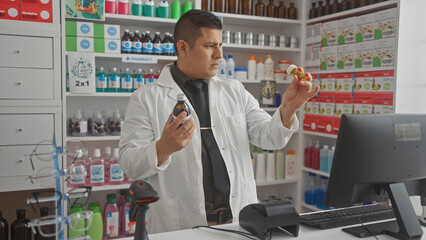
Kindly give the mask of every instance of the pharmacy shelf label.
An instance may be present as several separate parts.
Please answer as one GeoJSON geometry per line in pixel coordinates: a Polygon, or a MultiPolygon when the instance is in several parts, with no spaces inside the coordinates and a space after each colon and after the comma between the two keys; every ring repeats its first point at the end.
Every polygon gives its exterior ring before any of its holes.
{"type": "Polygon", "coordinates": [[[122,58],[122,62],[125,63],[131,63],[148,64],[157,64],[158,60],[156,57],[152,56],[137,56],[127,55],[123,55],[122,58]]]}

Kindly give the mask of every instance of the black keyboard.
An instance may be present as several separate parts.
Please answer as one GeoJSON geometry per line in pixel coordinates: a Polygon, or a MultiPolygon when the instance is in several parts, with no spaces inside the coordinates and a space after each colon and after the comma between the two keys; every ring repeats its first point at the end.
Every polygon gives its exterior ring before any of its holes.
{"type": "Polygon", "coordinates": [[[313,226],[322,229],[326,229],[339,227],[351,225],[355,224],[359,224],[358,217],[363,223],[368,222],[390,219],[395,218],[392,206],[390,206],[379,204],[372,204],[370,205],[356,206],[352,207],[329,210],[318,212],[300,215],[300,223],[306,225],[313,226]]]}

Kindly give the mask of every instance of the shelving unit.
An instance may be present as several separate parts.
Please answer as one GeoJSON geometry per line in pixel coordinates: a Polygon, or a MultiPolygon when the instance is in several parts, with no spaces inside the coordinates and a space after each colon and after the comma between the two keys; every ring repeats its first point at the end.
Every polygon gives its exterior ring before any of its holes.
{"type": "Polygon", "coordinates": [[[314,169],[305,167],[302,168],[303,171],[313,173],[321,176],[330,177],[330,174],[329,173],[314,169]]]}
{"type": "Polygon", "coordinates": [[[267,182],[260,182],[256,183],[256,186],[259,187],[264,186],[268,186],[284,184],[294,184],[298,182],[299,181],[296,177],[296,179],[288,179],[278,180],[267,182]]]}
{"type": "Polygon", "coordinates": [[[314,74],[322,74],[339,73],[355,73],[360,72],[379,71],[386,71],[395,70],[395,67],[374,67],[372,68],[353,69],[347,69],[329,70],[312,71],[309,73],[314,74]]]}
{"type": "Polygon", "coordinates": [[[300,53],[302,49],[298,48],[279,47],[261,46],[253,45],[249,45],[241,44],[243,45],[237,44],[223,44],[223,46],[222,46],[224,50],[243,51],[251,51],[257,53],[279,52],[285,53],[288,52],[293,52],[300,53]]]}
{"type": "Polygon", "coordinates": [[[307,131],[303,131],[304,134],[314,136],[324,137],[326,138],[337,139],[337,135],[322,133],[307,131]]]}
{"type": "Polygon", "coordinates": [[[262,28],[266,26],[270,28],[281,28],[285,25],[292,25],[299,26],[303,23],[301,20],[283,19],[267,17],[253,16],[249,15],[235,14],[226,13],[214,12],[215,14],[223,19],[224,25],[229,24],[244,26],[256,27],[256,28],[260,27],[262,28]]]}

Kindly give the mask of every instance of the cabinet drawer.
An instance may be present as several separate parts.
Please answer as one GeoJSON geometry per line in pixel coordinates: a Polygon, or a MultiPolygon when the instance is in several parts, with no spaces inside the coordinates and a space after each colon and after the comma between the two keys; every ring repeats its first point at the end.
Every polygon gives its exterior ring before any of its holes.
{"type": "Polygon", "coordinates": [[[0,115],[0,145],[12,145],[33,144],[37,144],[44,140],[51,140],[54,129],[54,114],[15,114],[11,115],[0,115]]]}
{"type": "Polygon", "coordinates": [[[0,68],[0,100],[13,99],[23,99],[28,100],[32,99],[36,100],[53,99],[54,84],[53,79],[53,70],[41,69],[28,69],[6,68],[0,68]]]}
{"type": "MultiPolygon", "coordinates": [[[[34,149],[36,145],[30,145],[26,146],[10,146],[4,147],[0,146],[0,166],[1,164],[0,173],[0,177],[19,176],[36,176],[39,172],[42,173],[41,169],[53,168],[53,160],[47,161],[41,161],[36,156],[32,157],[34,165],[34,170],[32,169],[30,161],[29,156],[34,149]]],[[[51,145],[44,145],[37,148],[46,153],[52,151],[51,145]]]]}
{"type": "Polygon", "coordinates": [[[0,35],[0,67],[14,67],[37,68],[53,68],[53,38],[27,37],[22,36],[18,36],[0,35]]]}

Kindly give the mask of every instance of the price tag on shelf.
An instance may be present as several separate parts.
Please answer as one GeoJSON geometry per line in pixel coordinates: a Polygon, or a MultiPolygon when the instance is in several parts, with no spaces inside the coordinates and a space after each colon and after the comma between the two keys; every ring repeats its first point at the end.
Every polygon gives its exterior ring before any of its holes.
{"type": "Polygon", "coordinates": [[[146,55],[147,56],[141,55],[123,55],[122,58],[122,62],[125,63],[129,63],[148,64],[157,64],[158,60],[156,56],[146,55]]]}

